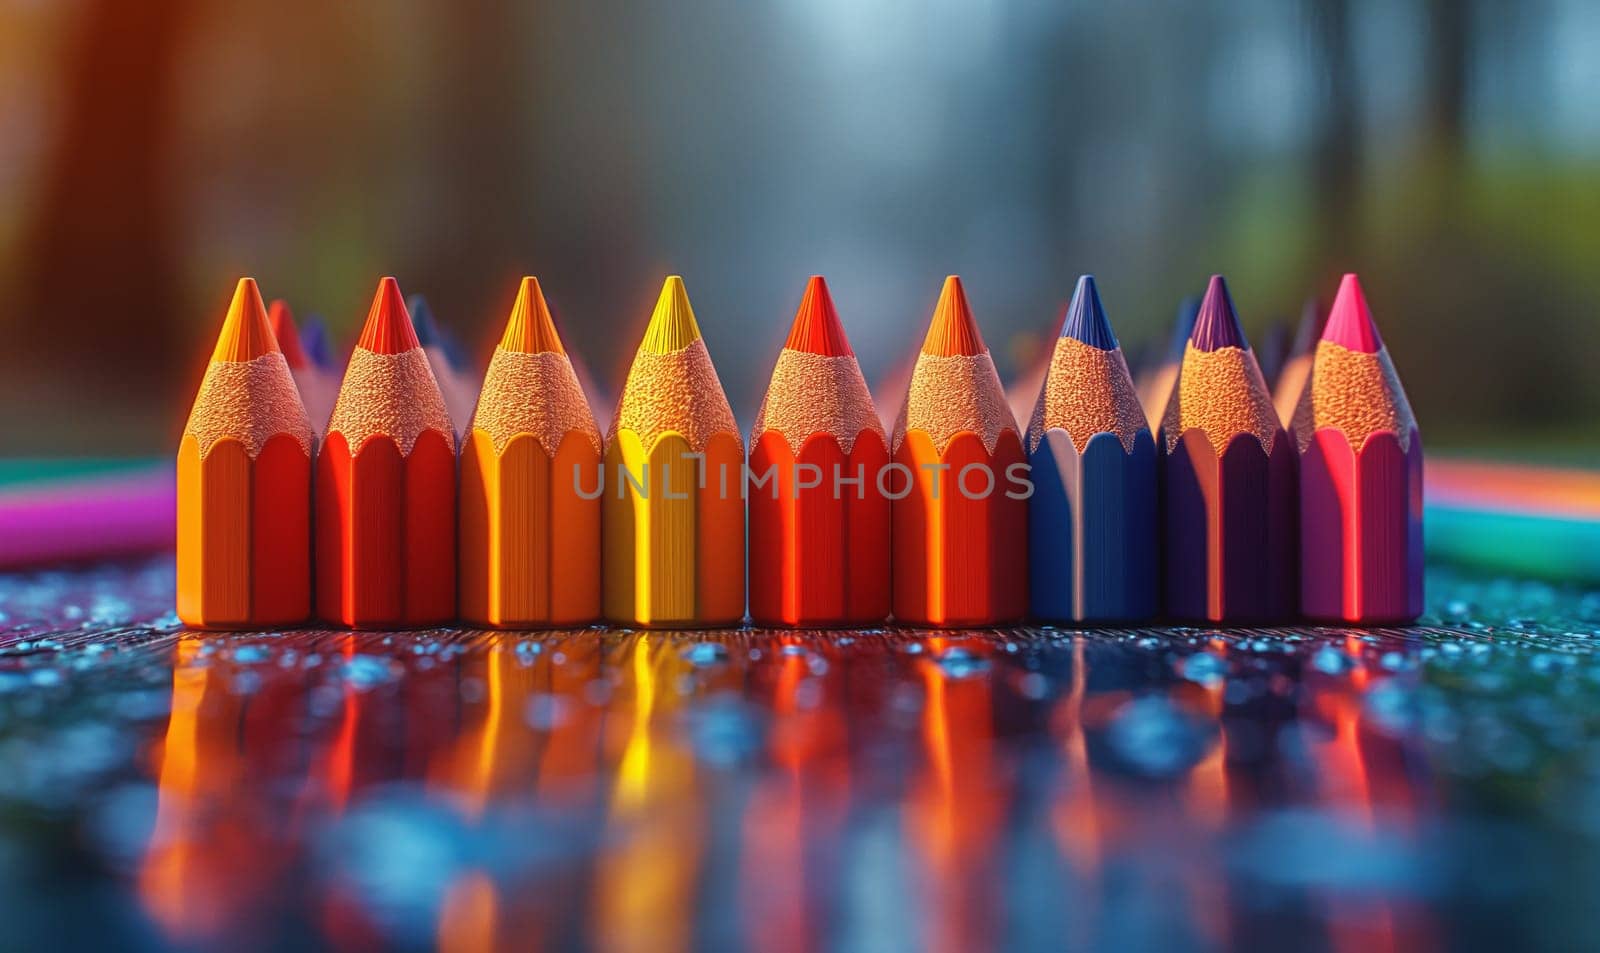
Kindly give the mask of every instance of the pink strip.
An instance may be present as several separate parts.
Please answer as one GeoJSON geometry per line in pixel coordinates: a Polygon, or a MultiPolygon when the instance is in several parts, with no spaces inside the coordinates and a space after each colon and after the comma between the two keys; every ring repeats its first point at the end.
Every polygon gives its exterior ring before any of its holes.
{"type": "Polygon", "coordinates": [[[50,563],[158,551],[175,545],[176,500],[175,476],[167,466],[125,475],[93,478],[0,492],[0,569],[14,569],[50,563]]]}

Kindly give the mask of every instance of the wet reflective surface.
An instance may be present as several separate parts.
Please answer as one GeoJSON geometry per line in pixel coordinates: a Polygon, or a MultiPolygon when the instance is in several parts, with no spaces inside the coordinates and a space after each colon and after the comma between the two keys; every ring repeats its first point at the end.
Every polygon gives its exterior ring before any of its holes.
{"type": "Polygon", "coordinates": [[[155,563],[0,579],[0,916],[6,948],[261,949],[929,950],[1254,948],[1334,951],[1593,947],[1600,939],[1591,904],[1600,871],[1600,594],[1434,573],[1427,624],[1407,630],[1212,630],[786,633],[296,633],[195,636],[172,619],[170,566],[155,563]]]}

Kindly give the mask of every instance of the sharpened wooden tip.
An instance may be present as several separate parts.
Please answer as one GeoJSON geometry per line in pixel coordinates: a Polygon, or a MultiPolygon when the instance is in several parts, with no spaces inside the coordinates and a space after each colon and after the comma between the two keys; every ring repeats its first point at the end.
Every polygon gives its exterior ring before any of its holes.
{"type": "Polygon", "coordinates": [[[987,351],[967,300],[962,282],[958,276],[950,275],[946,279],[922,347],[922,353],[935,356],[977,356],[987,351]]]}
{"type": "Polygon", "coordinates": [[[268,307],[269,324],[280,349],[284,355],[289,367],[298,369],[306,367],[309,362],[298,333],[291,310],[285,301],[276,298],[268,307]]]}
{"type": "Polygon", "coordinates": [[[1344,275],[1329,314],[1328,320],[1322,336],[1324,340],[1339,344],[1349,350],[1364,353],[1377,353],[1383,346],[1357,275],[1352,272],[1344,275]]]}
{"type": "Polygon", "coordinates": [[[1228,347],[1248,349],[1248,345],[1224,278],[1221,274],[1212,276],[1194,324],[1190,340],[1196,349],[1209,352],[1228,347]]]}
{"type": "Polygon", "coordinates": [[[831,357],[845,356],[853,353],[839,318],[824,278],[818,274],[810,277],[793,323],[789,337],[785,345],[787,349],[831,357]]]}
{"type": "Polygon", "coordinates": [[[248,362],[269,353],[281,350],[272,330],[258,286],[253,278],[245,277],[239,280],[212,357],[213,362],[248,362]]]}
{"type": "Polygon", "coordinates": [[[1060,336],[1073,339],[1102,351],[1117,350],[1118,343],[1105,312],[1092,275],[1081,275],[1062,324],[1060,336]]]}
{"type": "Polygon", "coordinates": [[[640,348],[651,353],[664,354],[683,350],[702,337],[681,276],[672,275],[666,279],[640,348]]]}
{"type": "Polygon", "coordinates": [[[421,347],[397,282],[393,277],[383,277],[379,285],[358,343],[361,348],[378,354],[396,354],[421,347]]]}
{"type": "Polygon", "coordinates": [[[528,354],[547,353],[565,353],[537,277],[528,276],[522,279],[500,346],[505,351],[528,354]]]}

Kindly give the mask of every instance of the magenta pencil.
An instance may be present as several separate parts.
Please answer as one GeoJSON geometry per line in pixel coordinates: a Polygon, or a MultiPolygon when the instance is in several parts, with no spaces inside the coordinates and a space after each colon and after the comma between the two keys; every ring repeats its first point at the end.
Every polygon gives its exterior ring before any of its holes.
{"type": "Polygon", "coordinates": [[[1413,620],[1422,612],[1423,584],[1422,518],[1423,450],[1415,418],[1371,315],[1356,274],[1346,274],[1315,352],[1310,378],[1294,415],[1294,429],[1301,456],[1301,609],[1312,619],[1353,623],[1395,623],[1413,620]]]}

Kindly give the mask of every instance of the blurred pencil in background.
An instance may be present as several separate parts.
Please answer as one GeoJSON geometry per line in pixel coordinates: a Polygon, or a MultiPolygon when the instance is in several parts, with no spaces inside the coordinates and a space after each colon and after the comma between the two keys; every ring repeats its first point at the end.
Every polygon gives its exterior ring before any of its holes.
{"type": "Polygon", "coordinates": [[[1214,275],[1203,300],[1162,425],[1164,549],[1164,602],[1167,613],[1180,619],[1228,623],[1284,620],[1293,613],[1296,593],[1296,455],[1277,416],[1253,353],[1247,344],[1224,279],[1214,275]]]}
{"type": "Polygon", "coordinates": [[[1141,367],[1136,378],[1136,391],[1152,432],[1159,430],[1170,397],[1174,388],[1200,307],[1200,297],[1187,297],[1179,304],[1171,334],[1166,344],[1149,364],[1141,367]]]}
{"type": "Polygon", "coordinates": [[[311,606],[311,462],[313,434],[287,362],[275,339],[255,281],[240,279],[183,434],[178,454],[177,613],[186,625],[205,628],[259,628],[293,624],[309,618],[311,606]]]}
{"type": "Polygon", "coordinates": [[[1273,387],[1273,401],[1281,422],[1287,428],[1292,426],[1294,415],[1308,380],[1327,318],[1317,299],[1311,297],[1304,304],[1295,336],[1288,355],[1273,387]]]}
{"type": "Polygon", "coordinates": [[[439,325],[425,297],[420,294],[411,294],[407,303],[417,338],[428,359],[449,413],[460,434],[471,419],[479,388],[471,369],[464,363],[459,350],[450,337],[439,325]]]}
{"type": "Polygon", "coordinates": [[[466,622],[497,627],[528,627],[589,624],[600,617],[600,498],[588,495],[601,478],[601,437],[536,278],[523,278],[502,338],[491,359],[463,445],[460,470],[459,553],[460,615],[466,622]]]}
{"type": "Polygon", "coordinates": [[[1357,275],[1346,274],[1335,297],[1293,425],[1300,452],[1301,613],[1311,619],[1357,623],[1399,623],[1414,620],[1423,609],[1423,452],[1415,417],[1374,323],[1357,275]]]}
{"type": "Polygon", "coordinates": [[[1027,436],[1034,492],[1029,502],[1030,600],[1032,617],[1063,622],[1131,622],[1151,618],[1158,608],[1156,445],[1134,389],[1128,366],[1107,318],[1092,276],[1079,278],[1035,404],[1027,436]]]}
{"type": "Polygon", "coordinates": [[[338,380],[326,366],[311,359],[304,347],[291,310],[285,301],[278,299],[270,304],[268,314],[272,331],[289,366],[313,430],[319,434],[326,427],[338,392],[338,380]]]}
{"type": "Polygon", "coordinates": [[[311,362],[328,371],[337,374],[345,362],[336,355],[335,347],[325,321],[320,315],[313,313],[307,316],[300,329],[300,336],[304,353],[311,362]]]}
{"type": "Polygon", "coordinates": [[[814,275],[808,282],[787,341],[780,355],[752,432],[748,497],[750,614],[758,625],[843,626],[881,623],[890,613],[889,506],[880,475],[888,462],[887,438],[823,278],[814,275]]]}
{"type": "Polygon", "coordinates": [[[417,339],[395,279],[386,277],[381,281],[347,371],[318,456],[317,477],[317,596],[319,615],[327,621],[358,628],[407,627],[442,623],[454,617],[456,606],[456,469],[454,429],[427,359],[417,339]]]}
{"type": "Polygon", "coordinates": [[[745,550],[744,450],[735,419],[704,342],[680,276],[666,280],[624,386],[606,444],[603,520],[604,612],[607,619],[625,625],[684,627],[737,624],[745,614],[745,550]]]}
{"type": "Polygon", "coordinates": [[[893,459],[901,467],[891,488],[893,612],[897,623],[942,626],[991,626],[1017,621],[1027,612],[1027,511],[1024,456],[1020,439],[990,354],[980,335],[958,276],[947,277],[912,375],[893,438],[893,459]],[[907,479],[910,493],[897,496],[907,479]]]}

